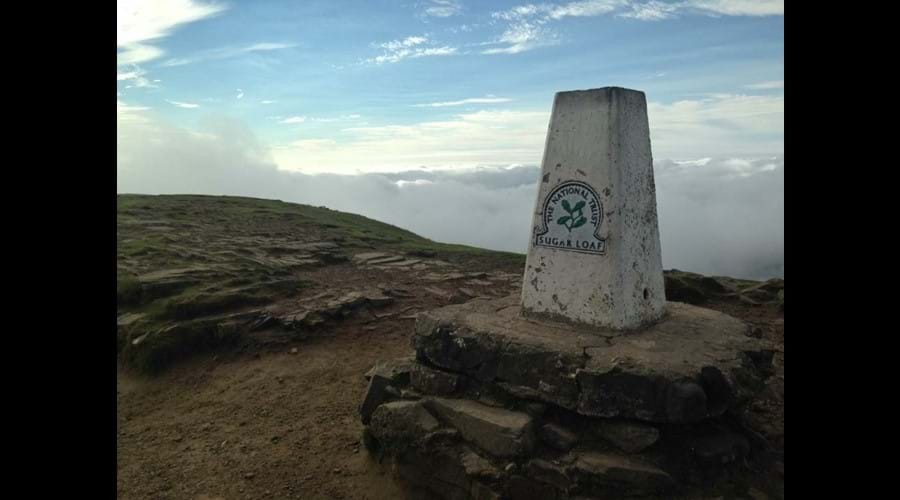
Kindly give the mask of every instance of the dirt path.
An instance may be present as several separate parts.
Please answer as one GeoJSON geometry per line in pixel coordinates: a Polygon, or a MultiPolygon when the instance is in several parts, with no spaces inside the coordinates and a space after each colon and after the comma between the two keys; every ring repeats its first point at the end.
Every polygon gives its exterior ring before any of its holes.
{"type": "Polygon", "coordinates": [[[377,360],[411,354],[408,339],[412,321],[395,321],[379,325],[375,331],[367,332],[351,321],[331,332],[333,337],[317,338],[271,350],[205,356],[182,364],[157,379],[137,378],[120,372],[118,379],[118,492],[121,499],[153,498],[228,499],[248,498],[383,499],[402,497],[401,488],[358,447],[361,427],[356,409],[367,386],[362,376],[377,360]],[[297,354],[290,354],[291,347],[297,347],[297,354]]]}

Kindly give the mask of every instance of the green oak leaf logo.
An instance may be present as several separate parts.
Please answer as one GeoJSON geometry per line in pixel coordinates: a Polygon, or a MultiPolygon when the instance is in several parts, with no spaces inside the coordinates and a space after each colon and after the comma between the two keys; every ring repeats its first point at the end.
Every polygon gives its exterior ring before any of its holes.
{"type": "Polygon", "coordinates": [[[582,215],[582,210],[585,205],[585,201],[583,200],[576,203],[573,208],[567,200],[562,200],[562,207],[569,214],[561,217],[557,220],[557,224],[565,226],[570,233],[572,229],[578,228],[587,222],[587,218],[582,215]]]}

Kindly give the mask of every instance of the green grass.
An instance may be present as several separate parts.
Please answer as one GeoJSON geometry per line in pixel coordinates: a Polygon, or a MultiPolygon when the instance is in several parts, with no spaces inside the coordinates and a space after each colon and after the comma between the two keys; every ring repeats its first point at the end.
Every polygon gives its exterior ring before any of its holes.
{"type": "Polygon", "coordinates": [[[117,275],[117,284],[116,288],[117,304],[127,306],[140,305],[142,298],[142,287],[139,281],[132,276],[124,275],[117,275]]]}
{"type": "MultiPolygon", "coordinates": [[[[118,195],[118,208],[120,215],[120,223],[144,216],[149,219],[163,220],[172,214],[177,214],[178,219],[190,220],[191,217],[215,215],[224,223],[265,226],[274,224],[316,228],[325,240],[339,241],[351,248],[376,248],[403,252],[432,251],[440,258],[449,259],[475,257],[486,259],[494,259],[513,264],[524,264],[525,254],[495,251],[463,245],[442,243],[425,238],[407,230],[363,216],[329,209],[280,201],[227,196],[183,195],[151,196],[141,195],[118,195]]],[[[120,246],[120,255],[138,252],[156,253],[165,251],[165,244],[157,234],[120,246]]]]}
{"type": "Polygon", "coordinates": [[[190,319],[217,314],[244,307],[262,305],[272,302],[279,296],[289,296],[295,294],[309,283],[293,280],[281,280],[238,289],[230,289],[210,291],[210,287],[200,290],[195,288],[189,289],[176,297],[166,300],[159,316],[176,320],[190,319]]]}
{"type": "Polygon", "coordinates": [[[166,195],[156,196],[123,194],[117,196],[117,306],[119,314],[136,313],[144,315],[136,322],[117,330],[117,353],[125,365],[147,373],[156,373],[175,360],[225,344],[236,338],[235,328],[221,322],[223,315],[264,305],[281,298],[293,297],[311,284],[300,276],[303,267],[269,264],[297,253],[296,244],[323,241],[337,242],[345,255],[373,250],[417,255],[495,268],[524,265],[525,255],[436,242],[398,227],[359,215],[313,206],[242,197],[193,195],[166,195]],[[160,272],[171,273],[170,279],[150,278],[160,272]]]}
{"type": "Polygon", "coordinates": [[[214,319],[198,319],[169,324],[165,326],[155,325],[155,328],[148,328],[146,333],[150,333],[140,345],[136,346],[127,343],[120,349],[120,357],[125,365],[145,374],[157,374],[174,362],[187,357],[232,343],[238,339],[238,331],[225,328],[214,319]]]}

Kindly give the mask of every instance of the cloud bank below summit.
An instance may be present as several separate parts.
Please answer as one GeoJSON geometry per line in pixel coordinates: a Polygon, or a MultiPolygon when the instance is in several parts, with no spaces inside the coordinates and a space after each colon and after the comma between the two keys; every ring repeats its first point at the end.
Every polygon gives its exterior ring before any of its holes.
{"type": "MultiPolygon", "coordinates": [[[[196,132],[178,128],[141,115],[125,114],[119,119],[117,157],[117,189],[118,193],[241,195],[315,205],[363,215],[405,228],[431,239],[507,251],[526,252],[539,172],[539,166],[485,167],[456,170],[424,169],[354,175],[319,174],[313,175],[279,170],[268,148],[259,143],[244,123],[225,117],[207,117],[196,132]]],[[[784,275],[784,158],[780,156],[751,159],[719,157],[688,161],[656,160],[655,165],[658,205],[664,266],[703,273],[758,279],[784,275]]]]}

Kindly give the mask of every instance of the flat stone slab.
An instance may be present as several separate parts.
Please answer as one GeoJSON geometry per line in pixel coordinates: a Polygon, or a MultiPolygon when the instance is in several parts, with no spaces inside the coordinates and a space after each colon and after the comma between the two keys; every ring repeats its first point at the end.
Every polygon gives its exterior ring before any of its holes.
{"type": "Polygon", "coordinates": [[[410,383],[413,388],[424,394],[437,395],[447,395],[451,394],[456,390],[459,383],[459,375],[454,374],[439,370],[432,369],[416,363],[413,367],[410,373],[410,383]]]}
{"type": "Polygon", "coordinates": [[[603,439],[611,443],[621,450],[627,453],[637,453],[651,446],[658,441],[660,434],[658,429],[650,425],[626,421],[603,421],[597,427],[597,432],[603,439]]]}
{"type": "Polygon", "coordinates": [[[408,385],[410,380],[410,373],[416,364],[413,357],[400,358],[388,360],[379,360],[365,375],[365,380],[370,380],[374,375],[378,375],[389,380],[391,384],[408,385]]]}
{"type": "Polygon", "coordinates": [[[415,401],[395,401],[380,405],[372,414],[369,429],[376,439],[390,448],[401,449],[411,445],[416,441],[422,439],[429,433],[439,429],[439,423],[423,406],[421,402],[415,401]]]}
{"type": "Polygon", "coordinates": [[[570,476],[577,478],[578,482],[587,485],[590,493],[599,494],[619,490],[628,492],[633,495],[637,493],[661,492],[670,488],[675,484],[670,475],[655,466],[625,457],[603,453],[591,452],[579,455],[575,462],[567,471],[570,476]]]}
{"type": "Polygon", "coordinates": [[[533,449],[535,442],[532,418],[526,414],[488,406],[469,400],[461,399],[427,398],[424,404],[433,414],[452,427],[458,429],[463,438],[490,454],[499,457],[509,457],[527,454],[533,449]]]}
{"type": "Polygon", "coordinates": [[[519,297],[515,295],[497,299],[478,299],[425,312],[418,316],[413,341],[417,357],[443,369],[463,374],[481,384],[495,384],[517,397],[551,403],[587,416],[631,418],[655,422],[692,422],[719,415],[762,389],[764,380],[770,373],[773,352],[765,342],[748,336],[749,326],[736,318],[711,310],[675,302],[668,302],[666,315],[657,323],[639,330],[627,331],[577,326],[524,318],[519,313],[519,297]]]}

